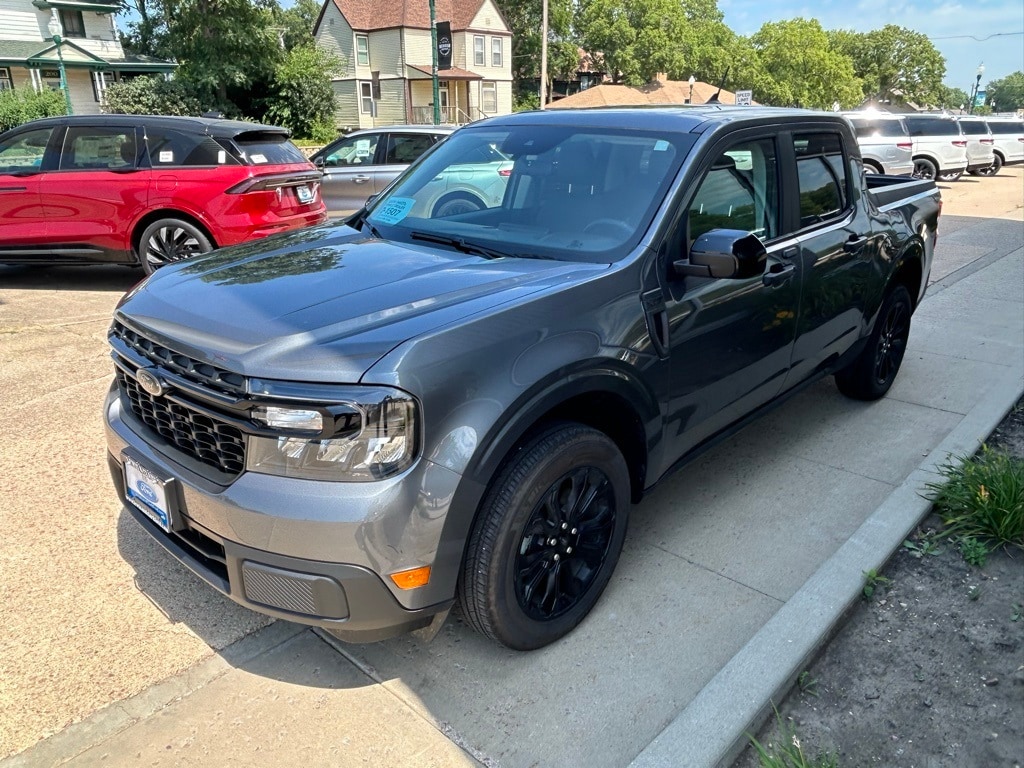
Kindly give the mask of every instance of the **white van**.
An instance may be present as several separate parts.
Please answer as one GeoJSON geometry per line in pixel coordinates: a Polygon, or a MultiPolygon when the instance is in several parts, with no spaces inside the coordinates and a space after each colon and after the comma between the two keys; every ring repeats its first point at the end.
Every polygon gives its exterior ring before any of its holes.
{"type": "Polygon", "coordinates": [[[991,167],[970,172],[973,174],[989,176],[998,173],[1002,166],[1024,163],[1024,121],[1002,118],[988,118],[987,122],[992,134],[993,141],[994,159],[991,167]]]}
{"type": "Polygon", "coordinates": [[[913,142],[914,177],[936,180],[940,177],[946,181],[956,181],[967,169],[967,140],[963,135],[958,122],[951,115],[931,114],[912,114],[904,117],[913,142]]]}

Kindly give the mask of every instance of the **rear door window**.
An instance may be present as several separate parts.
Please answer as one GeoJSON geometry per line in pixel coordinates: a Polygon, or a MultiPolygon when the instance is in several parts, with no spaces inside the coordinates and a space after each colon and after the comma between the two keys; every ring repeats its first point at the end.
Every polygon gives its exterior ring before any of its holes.
{"type": "Polygon", "coordinates": [[[231,152],[208,135],[160,127],[149,127],[145,130],[150,162],[154,168],[193,167],[199,166],[238,165],[240,161],[231,152]]]}
{"type": "Polygon", "coordinates": [[[400,134],[394,133],[388,135],[388,141],[384,164],[395,164],[408,165],[416,160],[434,144],[434,138],[428,134],[400,134]]]}
{"type": "Polygon", "coordinates": [[[138,164],[136,134],[134,126],[72,126],[67,129],[59,165],[61,170],[115,170],[135,168],[138,164]]]}
{"type": "Polygon", "coordinates": [[[795,134],[794,139],[794,149],[796,154],[800,197],[800,227],[807,227],[840,216],[846,208],[848,188],[845,162],[840,134],[817,133],[813,134],[795,134]]]}

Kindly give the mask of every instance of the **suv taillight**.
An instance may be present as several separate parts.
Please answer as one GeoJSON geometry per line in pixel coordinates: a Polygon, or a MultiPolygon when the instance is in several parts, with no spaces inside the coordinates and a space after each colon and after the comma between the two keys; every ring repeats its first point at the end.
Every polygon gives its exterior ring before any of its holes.
{"type": "Polygon", "coordinates": [[[301,173],[269,174],[248,179],[226,190],[226,194],[240,194],[263,191],[270,191],[288,187],[294,187],[317,184],[321,181],[322,175],[317,171],[301,173]]]}
{"type": "Polygon", "coordinates": [[[993,138],[984,138],[980,140],[982,144],[987,144],[991,145],[995,143],[993,138]]]}
{"type": "Polygon", "coordinates": [[[968,145],[966,140],[955,140],[951,142],[953,146],[964,148],[968,145]]]}
{"type": "Polygon", "coordinates": [[[912,142],[897,142],[896,147],[902,149],[912,150],[913,146],[912,142]]]}

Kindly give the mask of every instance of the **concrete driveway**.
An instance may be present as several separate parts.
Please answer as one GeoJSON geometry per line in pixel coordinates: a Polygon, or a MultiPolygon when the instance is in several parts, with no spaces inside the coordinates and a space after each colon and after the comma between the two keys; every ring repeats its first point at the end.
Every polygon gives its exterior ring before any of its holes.
{"type": "MultiPolygon", "coordinates": [[[[661,733],[678,765],[706,765],[698,750],[670,740],[687,708],[816,577],[817,572],[902,488],[932,451],[981,439],[990,412],[1010,406],[1024,356],[1024,170],[1015,167],[995,177],[943,184],[944,208],[931,294],[916,316],[905,366],[890,396],[872,405],[848,401],[822,381],[671,478],[632,511],[631,528],[615,577],[594,613],[567,639],[542,651],[520,655],[486,642],[455,619],[429,645],[408,637],[373,645],[332,648],[319,634],[295,625],[275,623],[233,605],[168,558],[124,513],[106,474],[100,406],[112,374],[104,336],[116,299],[142,275],[124,268],[0,268],[0,600],[5,618],[0,632],[0,756],[20,754],[1,765],[97,764],[393,765],[622,766],[643,752],[657,765],[664,754],[649,746],[661,733]]],[[[758,671],[748,670],[753,692],[758,671]]]]}

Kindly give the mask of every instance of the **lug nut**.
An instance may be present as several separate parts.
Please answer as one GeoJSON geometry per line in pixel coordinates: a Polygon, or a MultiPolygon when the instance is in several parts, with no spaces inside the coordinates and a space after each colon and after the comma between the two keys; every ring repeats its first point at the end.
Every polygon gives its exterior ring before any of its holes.
{"type": "Polygon", "coordinates": [[[566,548],[566,554],[571,554],[573,550],[574,549],[570,546],[566,548]]]}
{"type": "Polygon", "coordinates": [[[573,528],[570,533],[573,535],[575,535],[578,533],[578,529],[577,528],[573,528]]]}
{"type": "Polygon", "coordinates": [[[560,559],[561,559],[559,554],[555,554],[552,559],[556,562],[560,561],[560,559]]]}
{"type": "Polygon", "coordinates": [[[556,538],[550,538],[548,542],[549,546],[554,546],[558,543],[556,538]]]}
{"type": "Polygon", "coordinates": [[[564,522],[561,524],[561,528],[564,530],[568,528],[568,523],[564,522]]]}

